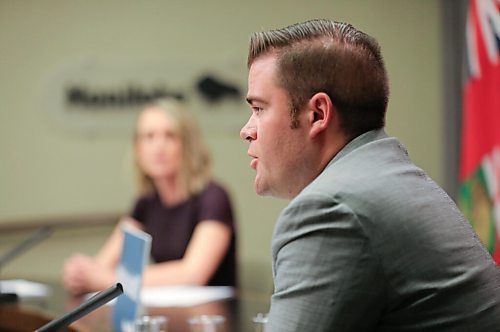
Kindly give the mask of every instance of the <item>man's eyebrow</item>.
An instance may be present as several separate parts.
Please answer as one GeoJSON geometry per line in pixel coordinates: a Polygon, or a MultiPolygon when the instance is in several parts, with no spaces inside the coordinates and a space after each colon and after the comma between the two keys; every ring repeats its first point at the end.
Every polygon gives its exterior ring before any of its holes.
{"type": "Polygon", "coordinates": [[[263,103],[264,104],[268,104],[263,100],[258,98],[252,97],[247,97],[246,99],[247,103],[251,105],[255,102],[263,103]]]}

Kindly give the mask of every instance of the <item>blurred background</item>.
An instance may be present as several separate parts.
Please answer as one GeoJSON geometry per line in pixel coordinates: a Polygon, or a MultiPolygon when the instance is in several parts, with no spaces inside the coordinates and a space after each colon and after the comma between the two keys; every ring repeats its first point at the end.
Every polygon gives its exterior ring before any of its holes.
{"type": "Polygon", "coordinates": [[[141,99],[156,95],[181,95],[199,121],[215,162],[215,177],[228,188],[232,196],[238,223],[238,248],[240,284],[245,289],[267,293],[272,291],[270,242],[275,220],[287,201],[258,197],[253,190],[254,171],[250,169],[246,143],[239,138],[239,131],[250,113],[244,101],[247,74],[246,59],[250,34],[255,31],[280,27],[313,18],[327,18],[348,22],[376,38],[382,47],[390,79],[391,92],[387,120],[387,133],[397,137],[407,146],[411,158],[453,197],[457,194],[462,47],[465,1],[412,0],[238,1],[221,0],[205,1],[19,1],[0,0],[0,253],[11,247],[40,225],[53,224],[56,231],[50,238],[0,269],[0,278],[23,278],[57,283],[63,262],[72,253],[77,251],[94,254],[101,246],[120,216],[128,212],[135,196],[132,168],[132,129],[141,99]]]}

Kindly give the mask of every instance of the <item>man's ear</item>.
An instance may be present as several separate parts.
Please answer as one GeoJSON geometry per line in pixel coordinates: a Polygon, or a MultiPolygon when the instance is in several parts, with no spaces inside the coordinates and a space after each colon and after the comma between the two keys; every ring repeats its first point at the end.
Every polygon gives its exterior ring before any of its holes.
{"type": "Polygon", "coordinates": [[[311,137],[315,137],[319,134],[325,131],[333,120],[334,112],[333,106],[332,102],[330,98],[326,93],[321,92],[316,94],[308,101],[309,111],[308,120],[310,127],[309,131],[311,137]]]}

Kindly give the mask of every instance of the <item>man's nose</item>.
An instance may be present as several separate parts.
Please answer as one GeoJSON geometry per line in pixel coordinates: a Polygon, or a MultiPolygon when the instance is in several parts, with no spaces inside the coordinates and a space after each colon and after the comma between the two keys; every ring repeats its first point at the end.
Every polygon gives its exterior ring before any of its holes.
{"type": "Polygon", "coordinates": [[[251,121],[252,119],[250,118],[248,122],[244,125],[240,132],[240,136],[241,138],[250,142],[256,139],[256,129],[252,122],[251,121]]]}

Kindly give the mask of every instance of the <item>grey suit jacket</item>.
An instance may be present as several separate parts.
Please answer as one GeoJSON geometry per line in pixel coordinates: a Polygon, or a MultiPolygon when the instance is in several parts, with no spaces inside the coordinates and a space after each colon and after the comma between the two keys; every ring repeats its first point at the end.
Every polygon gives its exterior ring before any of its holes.
{"type": "Polygon", "coordinates": [[[268,332],[287,331],[336,331],[500,331],[500,277],[498,268],[483,247],[468,223],[445,192],[409,160],[405,149],[396,138],[388,138],[383,131],[372,131],[359,136],[338,153],[321,174],[294,199],[281,214],[275,227],[272,244],[273,268],[275,287],[270,310],[268,332]]]}

